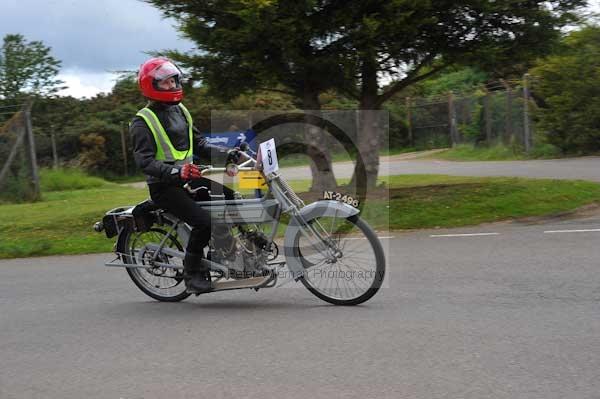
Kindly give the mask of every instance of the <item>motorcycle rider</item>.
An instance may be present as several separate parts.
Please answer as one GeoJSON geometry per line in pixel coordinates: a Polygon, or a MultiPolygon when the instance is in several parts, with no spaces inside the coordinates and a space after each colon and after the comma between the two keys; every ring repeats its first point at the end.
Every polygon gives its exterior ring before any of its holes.
{"type": "Polygon", "coordinates": [[[133,139],[135,163],[146,174],[150,196],[154,203],[178,217],[192,227],[184,261],[184,279],[188,293],[205,293],[211,290],[210,271],[202,264],[203,252],[210,239],[211,233],[210,213],[198,206],[183,186],[187,181],[196,180],[195,187],[202,186],[214,192],[222,192],[226,198],[233,198],[233,191],[211,180],[202,177],[201,169],[193,162],[195,156],[206,159],[210,165],[216,159],[224,159],[235,164],[239,158],[239,153],[209,144],[193,125],[193,121],[189,112],[181,102],[183,95],[181,70],[169,58],[159,57],[149,59],[141,65],[138,74],[138,85],[143,96],[150,102],[137,113],[130,125],[130,133],[133,139]]]}

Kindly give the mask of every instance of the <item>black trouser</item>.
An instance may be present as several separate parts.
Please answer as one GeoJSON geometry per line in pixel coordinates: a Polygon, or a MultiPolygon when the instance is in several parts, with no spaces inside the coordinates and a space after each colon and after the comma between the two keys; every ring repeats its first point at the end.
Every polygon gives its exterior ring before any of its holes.
{"type": "Polygon", "coordinates": [[[171,213],[188,224],[192,227],[190,238],[186,250],[190,254],[202,254],[210,239],[211,233],[211,222],[209,212],[199,206],[196,201],[209,201],[208,189],[212,195],[219,194],[225,194],[225,199],[233,199],[233,190],[209,179],[202,178],[193,182],[192,186],[195,188],[200,187],[206,187],[206,189],[200,189],[196,197],[192,198],[191,194],[182,187],[160,183],[154,183],[149,185],[150,196],[154,203],[171,213]]]}

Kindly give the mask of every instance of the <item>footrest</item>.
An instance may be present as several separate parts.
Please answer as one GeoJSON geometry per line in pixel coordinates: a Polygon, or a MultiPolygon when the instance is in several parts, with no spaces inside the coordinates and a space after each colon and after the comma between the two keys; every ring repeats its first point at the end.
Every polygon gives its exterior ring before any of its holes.
{"type": "Polygon", "coordinates": [[[253,288],[259,288],[270,281],[273,277],[270,275],[262,277],[263,276],[256,277],[246,278],[248,279],[237,280],[218,282],[213,283],[213,291],[228,290],[232,289],[253,288]]]}

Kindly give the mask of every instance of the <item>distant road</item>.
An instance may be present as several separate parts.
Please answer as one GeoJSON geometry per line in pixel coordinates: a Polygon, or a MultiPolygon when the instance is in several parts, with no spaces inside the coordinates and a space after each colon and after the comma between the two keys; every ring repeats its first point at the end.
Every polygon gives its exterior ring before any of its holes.
{"type": "MultiPolygon", "coordinates": [[[[435,151],[420,153],[402,154],[391,156],[384,156],[380,158],[380,176],[416,174],[436,174],[460,176],[478,176],[483,177],[504,176],[534,178],[579,179],[600,182],[600,157],[590,157],[544,160],[514,161],[457,162],[418,158],[418,157],[435,151]]],[[[307,179],[312,175],[308,166],[282,168],[282,175],[289,180],[307,179]]],[[[338,162],[333,164],[334,171],[336,178],[351,178],[354,166],[352,162],[338,162]]],[[[146,183],[130,183],[129,185],[140,188],[144,188],[146,183]]],[[[219,176],[213,175],[210,179],[219,180],[219,176]]]]}
{"type": "MultiPolygon", "coordinates": [[[[548,160],[508,161],[465,162],[443,161],[431,159],[423,159],[400,155],[396,156],[381,157],[380,170],[380,176],[412,174],[440,174],[460,176],[505,176],[539,178],[572,179],[580,179],[600,182],[600,157],[590,157],[548,160]]],[[[283,168],[283,175],[288,179],[305,179],[310,173],[310,169],[306,167],[283,168]]],[[[336,178],[349,178],[352,174],[353,166],[351,162],[334,163],[334,171],[336,178]]]]}

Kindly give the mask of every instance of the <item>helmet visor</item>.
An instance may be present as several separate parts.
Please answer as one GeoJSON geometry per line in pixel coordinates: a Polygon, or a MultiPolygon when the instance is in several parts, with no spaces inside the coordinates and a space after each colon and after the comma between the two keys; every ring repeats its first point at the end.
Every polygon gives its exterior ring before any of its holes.
{"type": "Polygon", "coordinates": [[[182,75],[181,71],[177,66],[170,62],[167,62],[161,65],[160,65],[151,72],[151,76],[153,76],[153,86],[155,90],[160,91],[180,91],[182,87],[181,84],[181,79],[182,75]]]}
{"type": "Polygon", "coordinates": [[[181,76],[181,70],[177,66],[170,62],[166,62],[156,67],[151,73],[151,77],[152,76],[154,80],[160,81],[168,78],[176,76],[179,80],[181,76]]]}

